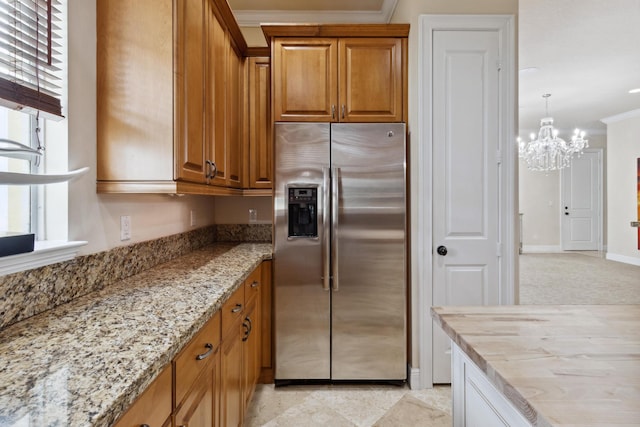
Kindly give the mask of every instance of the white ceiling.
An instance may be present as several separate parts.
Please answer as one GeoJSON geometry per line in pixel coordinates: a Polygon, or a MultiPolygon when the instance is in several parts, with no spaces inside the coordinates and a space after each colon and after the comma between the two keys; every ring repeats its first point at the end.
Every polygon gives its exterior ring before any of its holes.
{"type": "MultiPolygon", "coordinates": [[[[550,93],[549,112],[562,136],[578,126],[592,134],[605,133],[605,127],[601,119],[640,108],[640,93],[628,94],[629,89],[640,88],[640,0],[519,0],[519,69],[537,67],[535,72],[519,72],[519,117],[522,137],[539,127],[539,121],[546,111],[542,94],[550,93]]],[[[398,0],[228,0],[241,26],[257,26],[260,22],[367,23],[388,23],[398,0]]]]}

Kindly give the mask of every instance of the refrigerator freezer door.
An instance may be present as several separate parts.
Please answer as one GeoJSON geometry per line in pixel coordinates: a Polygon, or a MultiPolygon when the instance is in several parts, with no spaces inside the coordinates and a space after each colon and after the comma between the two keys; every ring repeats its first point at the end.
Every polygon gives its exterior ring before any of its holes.
{"type": "Polygon", "coordinates": [[[327,258],[329,229],[322,226],[328,223],[327,203],[329,198],[324,185],[328,179],[330,152],[330,125],[325,123],[314,124],[302,123],[275,123],[275,166],[274,221],[275,349],[275,380],[312,379],[330,379],[330,295],[328,280],[324,281],[323,259],[327,258]],[[317,236],[290,236],[289,221],[289,201],[296,197],[297,189],[317,189],[317,214],[302,218],[303,223],[309,220],[317,221],[317,236]]]}
{"type": "Polygon", "coordinates": [[[405,189],[405,124],[333,124],[331,131],[331,152],[334,193],[332,198],[339,204],[333,207],[334,214],[332,235],[334,246],[332,309],[332,359],[331,378],[335,380],[406,380],[406,352],[405,189]]]}

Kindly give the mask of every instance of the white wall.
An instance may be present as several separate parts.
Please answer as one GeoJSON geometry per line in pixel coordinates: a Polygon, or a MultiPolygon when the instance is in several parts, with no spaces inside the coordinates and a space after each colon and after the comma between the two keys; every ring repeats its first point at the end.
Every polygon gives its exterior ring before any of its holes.
{"type": "MultiPolygon", "coordinates": [[[[561,243],[560,226],[562,213],[561,200],[561,175],[559,171],[542,172],[538,171],[530,171],[523,160],[520,160],[519,169],[519,210],[523,215],[523,245],[532,251],[539,252],[553,252],[560,251],[561,243]]],[[[588,135],[589,147],[606,149],[607,145],[605,135],[588,135]]],[[[606,230],[603,236],[603,244],[606,245],[606,230]]],[[[607,173],[605,165],[603,172],[605,178],[607,173]]],[[[571,132],[567,132],[565,136],[569,137],[571,132]]],[[[606,186],[605,189],[604,200],[606,200],[606,186]]],[[[605,215],[606,219],[606,206],[604,206],[605,215]]]]}
{"type": "Polygon", "coordinates": [[[69,240],[88,240],[88,245],[82,248],[81,254],[93,253],[130,243],[152,239],[193,229],[190,225],[190,211],[195,210],[198,227],[213,223],[214,197],[199,196],[170,197],[166,195],[96,195],[96,85],[96,9],[95,0],[69,0],[68,10],[69,24],[69,73],[68,108],[65,113],[68,121],[69,147],[69,169],[85,166],[92,168],[88,174],[69,184],[69,240]],[[122,243],[119,238],[120,215],[130,215],[132,223],[132,239],[122,243]]]}
{"type": "Polygon", "coordinates": [[[640,109],[631,112],[603,120],[607,125],[608,155],[607,159],[608,169],[608,218],[607,222],[608,238],[607,259],[633,264],[640,265],[640,251],[638,247],[638,238],[637,229],[630,226],[630,221],[638,221],[638,209],[640,201],[637,197],[639,186],[638,188],[637,160],[640,156],[640,109]]]}

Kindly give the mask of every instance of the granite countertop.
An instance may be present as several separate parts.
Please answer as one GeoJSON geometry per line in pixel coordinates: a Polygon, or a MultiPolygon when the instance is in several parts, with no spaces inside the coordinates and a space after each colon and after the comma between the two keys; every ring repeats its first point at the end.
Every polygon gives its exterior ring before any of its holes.
{"type": "Polygon", "coordinates": [[[640,305],[579,305],[559,306],[542,306],[442,307],[432,307],[433,319],[487,376],[494,386],[535,426],[594,426],[640,425],[640,305]]]}
{"type": "Polygon", "coordinates": [[[108,426],[126,409],[241,284],[251,271],[265,259],[271,259],[272,249],[270,244],[216,244],[180,257],[76,300],[20,322],[0,331],[0,427],[19,426],[108,426]]]}

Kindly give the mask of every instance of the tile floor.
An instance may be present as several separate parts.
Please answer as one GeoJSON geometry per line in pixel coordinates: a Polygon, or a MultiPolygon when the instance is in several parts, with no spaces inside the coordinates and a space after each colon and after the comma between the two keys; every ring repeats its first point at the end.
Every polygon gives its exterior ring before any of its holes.
{"type": "MultiPolygon", "coordinates": [[[[407,387],[360,385],[287,386],[275,389],[273,385],[258,384],[245,421],[245,427],[329,426],[334,427],[373,426],[392,427],[451,427],[451,390],[449,386],[440,386],[427,390],[411,391],[407,387]]],[[[640,267],[605,260],[599,252],[579,252],[558,254],[526,254],[520,256],[520,291],[522,304],[537,304],[640,303],[640,267]]]]}
{"type": "Polygon", "coordinates": [[[449,386],[438,386],[432,389],[413,391],[405,387],[389,385],[320,385],[286,386],[275,388],[273,384],[258,384],[244,423],[244,427],[256,427],[260,426],[299,427],[327,426],[336,427],[368,427],[372,426],[383,427],[414,426],[451,427],[451,390],[449,386]]]}

